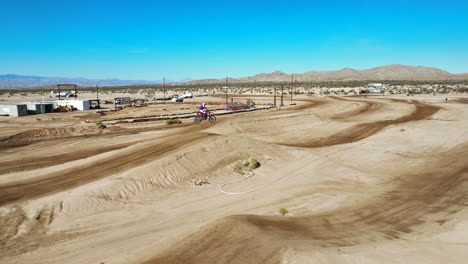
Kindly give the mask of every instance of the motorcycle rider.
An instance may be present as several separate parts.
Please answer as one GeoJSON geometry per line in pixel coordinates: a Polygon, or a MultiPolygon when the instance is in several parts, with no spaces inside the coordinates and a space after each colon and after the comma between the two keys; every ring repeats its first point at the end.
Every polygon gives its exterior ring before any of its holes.
{"type": "Polygon", "coordinates": [[[207,117],[208,108],[206,107],[206,103],[204,102],[200,105],[199,110],[200,111],[198,111],[203,118],[206,119],[207,117]]]}

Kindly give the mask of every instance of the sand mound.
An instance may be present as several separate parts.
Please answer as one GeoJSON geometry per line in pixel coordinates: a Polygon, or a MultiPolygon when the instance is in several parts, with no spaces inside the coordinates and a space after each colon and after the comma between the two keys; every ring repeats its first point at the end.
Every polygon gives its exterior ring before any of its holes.
{"type": "Polygon", "coordinates": [[[412,104],[416,106],[415,110],[408,114],[391,120],[385,120],[355,125],[340,131],[337,133],[324,138],[315,138],[307,140],[307,138],[300,139],[300,142],[296,142],[282,143],[283,145],[301,147],[322,147],[354,142],[364,139],[381,131],[388,126],[398,124],[425,119],[428,118],[440,110],[440,107],[419,102],[413,100],[412,104]]]}
{"type": "Polygon", "coordinates": [[[252,224],[251,216],[244,216],[240,215],[226,217],[215,221],[209,225],[202,228],[198,231],[176,245],[168,252],[151,260],[143,263],[148,264],[158,263],[161,264],[216,263],[278,263],[280,259],[282,244],[276,235],[272,232],[266,232],[259,226],[252,224]]]}
{"type": "Polygon", "coordinates": [[[26,141],[39,140],[53,138],[58,138],[78,136],[95,135],[103,133],[103,129],[102,129],[97,126],[82,126],[78,127],[74,127],[54,128],[45,128],[35,129],[13,135],[3,139],[1,141],[5,142],[18,141],[26,141]]]}
{"type": "Polygon", "coordinates": [[[192,188],[191,180],[205,179],[211,182],[225,175],[234,174],[231,167],[234,162],[254,156],[259,157],[268,153],[270,159],[279,157],[278,148],[252,139],[232,136],[223,138],[214,135],[199,139],[198,143],[176,151],[172,155],[151,161],[102,181],[89,187],[84,186],[83,191],[78,191],[82,194],[64,198],[64,211],[68,213],[75,212],[83,212],[105,207],[116,202],[138,202],[141,197],[153,192],[163,192],[168,190],[192,188]]]}
{"type": "Polygon", "coordinates": [[[240,117],[235,121],[225,122],[207,131],[224,135],[233,134],[248,136],[260,140],[282,145],[307,148],[330,146],[354,142],[361,140],[377,133],[389,126],[414,121],[426,119],[437,112],[441,107],[416,101],[394,100],[384,100],[377,102],[367,100],[358,100],[333,98],[323,102],[307,102],[300,112],[288,111],[280,111],[272,112],[268,117],[264,117],[244,119],[240,117]],[[382,117],[381,110],[384,109],[393,114],[382,117]],[[346,121],[351,118],[358,124],[352,125],[346,121]],[[378,116],[375,121],[368,117],[372,114],[378,116]],[[400,105],[406,106],[405,112],[401,112],[400,105]],[[320,104],[320,109],[311,108],[316,104],[320,104]],[[362,104],[356,107],[355,103],[362,104]],[[383,106],[387,104],[391,106],[383,106]]]}
{"type": "Polygon", "coordinates": [[[398,184],[391,189],[384,192],[377,197],[357,207],[347,207],[313,215],[294,217],[246,215],[229,216],[210,223],[160,255],[144,263],[278,263],[281,259],[281,249],[294,248],[294,241],[301,241],[303,250],[305,240],[307,249],[352,246],[402,238],[409,233],[417,233],[422,226],[433,225],[437,226],[448,221],[452,215],[462,210],[468,199],[465,194],[468,190],[468,167],[464,162],[468,157],[465,144],[449,151],[442,161],[436,159],[430,167],[426,166],[421,168],[421,173],[416,175],[402,175],[398,184]],[[454,163],[458,156],[458,161],[454,163]]]}

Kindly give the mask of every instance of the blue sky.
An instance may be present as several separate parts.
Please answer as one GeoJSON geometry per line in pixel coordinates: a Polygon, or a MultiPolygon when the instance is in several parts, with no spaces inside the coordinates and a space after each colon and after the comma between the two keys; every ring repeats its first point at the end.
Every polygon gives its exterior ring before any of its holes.
{"type": "Polygon", "coordinates": [[[164,76],[169,79],[238,77],[279,70],[288,73],[299,73],[311,70],[336,70],[346,67],[362,69],[390,64],[416,65],[441,68],[453,73],[468,72],[468,1],[410,1],[336,1],[286,1],[282,0],[262,1],[182,1],[178,0],[164,1],[102,1],[2,0],[0,7],[0,74],[9,73],[27,75],[158,80],[164,76]]]}

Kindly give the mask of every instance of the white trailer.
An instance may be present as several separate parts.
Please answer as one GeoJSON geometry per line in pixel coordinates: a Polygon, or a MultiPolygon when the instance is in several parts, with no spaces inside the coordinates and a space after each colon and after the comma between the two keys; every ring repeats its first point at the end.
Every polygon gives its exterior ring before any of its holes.
{"type": "Polygon", "coordinates": [[[90,109],[90,102],[87,100],[83,100],[74,99],[70,100],[62,100],[49,102],[49,103],[53,103],[55,107],[56,106],[58,105],[61,106],[71,106],[79,111],[88,110],[90,109]]]}

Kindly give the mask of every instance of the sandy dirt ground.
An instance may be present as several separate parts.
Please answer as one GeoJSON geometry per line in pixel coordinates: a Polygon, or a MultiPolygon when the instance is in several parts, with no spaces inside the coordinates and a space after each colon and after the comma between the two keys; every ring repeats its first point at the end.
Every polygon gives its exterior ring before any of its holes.
{"type": "MultiPolygon", "coordinates": [[[[95,126],[97,122],[179,113],[194,112],[201,101],[218,105],[223,95],[194,99],[183,104],[151,105],[147,107],[126,109],[101,116],[93,111],[50,114],[17,118],[5,117],[0,120],[0,263],[95,263],[100,264],[155,263],[466,263],[468,255],[468,106],[463,99],[423,96],[327,97],[300,96],[278,108],[219,116],[215,124],[204,121],[198,126],[190,118],[177,125],[167,125],[162,121],[156,121],[109,125],[105,128],[95,126]],[[254,157],[261,163],[253,172],[235,170],[235,163],[254,157]],[[290,212],[281,216],[279,208],[285,208],[290,212]],[[195,186],[194,181],[206,183],[195,186]]],[[[259,104],[271,103],[273,98],[259,95],[255,100],[259,104]]]]}

